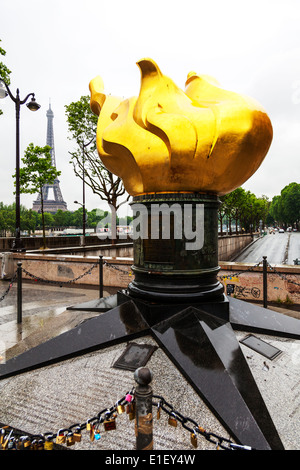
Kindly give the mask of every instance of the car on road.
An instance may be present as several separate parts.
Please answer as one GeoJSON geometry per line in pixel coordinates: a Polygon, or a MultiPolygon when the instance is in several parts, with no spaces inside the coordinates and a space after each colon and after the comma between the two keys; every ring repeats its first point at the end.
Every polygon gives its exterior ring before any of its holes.
{"type": "Polygon", "coordinates": [[[279,231],[279,233],[284,233],[284,229],[280,228],[279,231]]]}

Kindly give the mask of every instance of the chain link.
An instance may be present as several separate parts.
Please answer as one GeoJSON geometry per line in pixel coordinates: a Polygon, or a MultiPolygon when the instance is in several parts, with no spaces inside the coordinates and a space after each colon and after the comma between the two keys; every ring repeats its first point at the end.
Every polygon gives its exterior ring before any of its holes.
{"type": "Polygon", "coordinates": [[[108,267],[116,270],[123,273],[124,274],[132,275],[132,272],[130,271],[120,269],[118,266],[112,264],[107,262],[107,260],[106,262],[104,259],[103,264],[108,267]]]}
{"type": "Polygon", "coordinates": [[[295,285],[300,286],[300,284],[287,278],[286,275],[282,274],[279,272],[267,262],[268,267],[275,273],[273,274],[276,274],[280,277],[287,282],[295,285]]]}
{"type": "Polygon", "coordinates": [[[254,450],[249,446],[237,445],[229,439],[223,437],[213,432],[209,432],[202,427],[193,419],[185,416],[178,411],[161,396],[157,395],[153,395],[153,398],[160,400],[157,402],[153,402],[152,404],[165,412],[171,417],[175,418],[184,428],[194,435],[199,434],[207,440],[216,446],[216,448],[221,448],[225,450],[232,450],[236,449],[247,450],[254,450]]]}
{"type": "Polygon", "coordinates": [[[0,298],[0,302],[4,300],[4,299],[8,294],[10,291],[12,287],[14,282],[16,281],[17,277],[17,271],[16,271],[13,276],[10,282],[8,287],[5,292],[4,292],[0,298]]]}
{"type": "Polygon", "coordinates": [[[262,261],[260,261],[260,262],[256,264],[252,267],[247,269],[248,270],[243,270],[238,272],[234,272],[234,274],[230,275],[232,276],[228,275],[218,276],[220,280],[222,280],[230,278],[234,276],[238,276],[245,273],[255,271],[253,270],[259,266],[264,262],[262,261]]]}
{"type": "MultiPolygon", "coordinates": [[[[236,272],[235,272],[231,275],[227,275],[219,276],[217,277],[221,280],[225,280],[232,277],[241,275],[248,272],[251,272],[261,264],[264,262],[262,261],[261,261],[252,267],[242,271],[236,272]]],[[[295,285],[300,286],[300,283],[298,283],[294,281],[287,278],[287,276],[279,272],[273,267],[271,265],[268,261],[267,263],[267,266],[276,274],[280,277],[287,282],[295,285]]]]}
{"type": "Polygon", "coordinates": [[[32,278],[36,281],[38,281],[46,283],[58,285],[62,286],[63,285],[67,285],[72,283],[82,278],[88,274],[90,274],[94,268],[98,266],[99,265],[95,264],[93,266],[83,273],[77,277],[68,281],[61,281],[47,280],[33,274],[27,271],[26,269],[22,268],[22,271],[28,276],[32,278]]]}

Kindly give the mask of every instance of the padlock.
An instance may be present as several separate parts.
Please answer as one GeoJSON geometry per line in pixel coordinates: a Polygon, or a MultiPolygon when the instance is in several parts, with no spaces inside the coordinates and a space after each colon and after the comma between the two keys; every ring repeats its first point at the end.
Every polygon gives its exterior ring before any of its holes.
{"type": "Polygon", "coordinates": [[[98,439],[99,441],[101,437],[100,426],[100,419],[94,426],[93,432],[94,436],[94,439],[98,441],[98,439]]]}
{"type": "Polygon", "coordinates": [[[88,432],[91,431],[93,425],[90,420],[87,420],[86,425],[86,429],[88,432]]]}
{"type": "Polygon", "coordinates": [[[32,442],[29,436],[21,436],[20,441],[19,439],[19,444],[18,448],[21,450],[30,450],[32,442]]]}
{"type": "Polygon", "coordinates": [[[7,447],[7,450],[16,450],[16,440],[14,436],[12,436],[9,440],[7,447]]]}
{"type": "Polygon", "coordinates": [[[90,440],[93,442],[95,438],[95,425],[91,423],[89,423],[88,429],[89,427],[90,440]]]}
{"type": "Polygon", "coordinates": [[[125,406],[120,404],[117,404],[116,406],[118,414],[120,414],[124,413],[125,409],[125,406]]]}
{"type": "Polygon", "coordinates": [[[35,437],[31,442],[31,450],[37,450],[38,441],[35,437]]]}
{"type": "Polygon", "coordinates": [[[75,444],[75,442],[73,432],[68,432],[66,438],[66,442],[67,446],[71,446],[75,444]]]}
{"type": "Polygon", "coordinates": [[[76,442],[80,442],[81,440],[81,428],[79,425],[75,430],[73,435],[75,443],[76,442]]]}
{"type": "Polygon", "coordinates": [[[53,450],[54,446],[54,444],[51,438],[50,437],[46,437],[45,439],[44,446],[44,450],[53,450]]]}
{"type": "Polygon", "coordinates": [[[41,438],[37,440],[37,445],[36,449],[39,450],[44,450],[44,446],[45,440],[42,436],[41,438]]]}
{"type": "Polygon", "coordinates": [[[133,395],[132,395],[129,393],[127,393],[125,397],[125,401],[126,401],[130,403],[133,399],[133,395]]]}
{"type": "Polygon", "coordinates": [[[129,403],[128,404],[126,407],[126,413],[128,414],[129,420],[133,420],[135,417],[135,402],[133,401],[129,403]]]}
{"type": "Polygon", "coordinates": [[[177,427],[177,421],[174,413],[172,413],[173,416],[170,415],[168,421],[168,423],[170,426],[177,427]]]}
{"type": "Polygon", "coordinates": [[[191,433],[191,443],[193,446],[193,447],[197,448],[198,446],[197,437],[195,433],[191,433]]]}
{"type": "Polygon", "coordinates": [[[4,441],[6,433],[5,428],[1,428],[0,433],[0,444],[2,445],[4,441]]]}
{"type": "Polygon", "coordinates": [[[65,431],[62,429],[61,429],[57,432],[56,439],[56,444],[64,444],[66,442],[66,438],[65,431]]]}
{"type": "Polygon", "coordinates": [[[113,416],[104,420],[104,427],[105,431],[115,430],[116,428],[116,420],[114,416],[113,416]]]}
{"type": "Polygon", "coordinates": [[[157,406],[157,420],[161,419],[160,418],[161,410],[160,411],[161,405],[160,401],[157,406]]]}
{"type": "Polygon", "coordinates": [[[12,428],[10,432],[6,437],[5,435],[4,440],[2,444],[2,449],[5,450],[7,449],[10,439],[13,433],[13,432],[12,428]]]}

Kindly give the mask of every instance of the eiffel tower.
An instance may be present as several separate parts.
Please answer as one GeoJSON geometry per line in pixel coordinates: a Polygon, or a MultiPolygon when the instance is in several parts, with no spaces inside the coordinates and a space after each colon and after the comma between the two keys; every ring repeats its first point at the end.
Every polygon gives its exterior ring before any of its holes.
{"type": "MultiPolygon", "coordinates": [[[[63,198],[59,184],[59,180],[56,178],[53,184],[44,184],[42,192],[43,196],[43,200],[44,212],[56,213],[58,210],[67,211],[67,205],[63,198]],[[53,191],[54,199],[49,199],[49,192],[51,190],[53,191]]],[[[46,144],[51,147],[50,151],[52,159],[52,165],[56,167],[55,153],[54,146],[54,137],[53,124],[54,114],[51,108],[51,104],[49,102],[49,108],[46,113],[47,119],[47,139],[46,144]]],[[[40,212],[41,210],[41,195],[39,194],[36,201],[33,202],[33,210],[40,212]]]]}

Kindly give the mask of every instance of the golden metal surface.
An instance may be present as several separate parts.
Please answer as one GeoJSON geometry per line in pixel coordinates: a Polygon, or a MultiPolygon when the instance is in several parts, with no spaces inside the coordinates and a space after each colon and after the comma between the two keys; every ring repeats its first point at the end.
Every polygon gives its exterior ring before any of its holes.
{"type": "Polygon", "coordinates": [[[221,88],[214,78],[189,72],[184,92],[169,78],[163,74],[153,60],[146,58],[137,62],[141,72],[141,85],[138,97],[124,99],[104,94],[104,86],[101,78],[97,77],[90,82],[91,102],[91,110],[99,116],[97,131],[97,147],[100,158],[108,170],[122,178],[127,192],[133,196],[146,193],[190,191],[223,195],[232,191],[243,184],[258,169],[266,155],[271,144],[273,132],[269,117],[259,103],[248,97],[221,88]]]}

